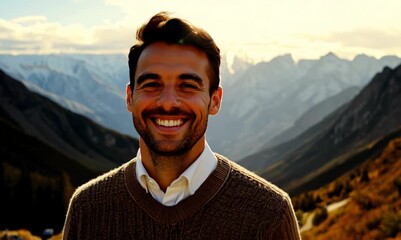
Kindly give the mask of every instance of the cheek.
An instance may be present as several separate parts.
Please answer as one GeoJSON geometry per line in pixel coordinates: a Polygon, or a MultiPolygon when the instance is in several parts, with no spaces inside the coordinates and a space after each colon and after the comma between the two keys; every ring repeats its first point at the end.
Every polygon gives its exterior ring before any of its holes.
{"type": "Polygon", "coordinates": [[[141,113],[150,103],[150,101],[148,99],[141,96],[137,96],[139,97],[134,97],[132,102],[133,108],[132,106],[133,111],[133,115],[134,114],[140,117],[141,113]]]}
{"type": "Polygon", "coordinates": [[[201,118],[207,118],[208,114],[209,114],[210,98],[208,97],[205,97],[201,98],[196,100],[198,101],[192,102],[193,106],[196,106],[196,114],[201,116],[201,118]]]}

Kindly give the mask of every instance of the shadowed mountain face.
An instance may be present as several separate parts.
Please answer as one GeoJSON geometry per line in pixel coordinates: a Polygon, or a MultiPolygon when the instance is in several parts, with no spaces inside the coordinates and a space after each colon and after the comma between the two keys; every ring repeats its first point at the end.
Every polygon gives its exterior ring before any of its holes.
{"type": "Polygon", "coordinates": [[[11,78],[0,70],[0,189],[1,193],[0,204],[0,229],[27,228],[40,235],[44,228],[49,227],[60,231],[63,223],[69,198],[76,187],[92,178],[125,162],[134,157],[138,149],[138,140],[103,127],[84,117],[67,110],[50,100],[30,91],[21,83],[11,78]]]}
{"type": "Polygon", "coordinates": [[[1,107],[4,113],[8,118],[13,120],[27,135],[33,136],[52,147],[66,154],[74,159],[79,159],[80,163],[95,172],[102,172],[110,168],[127,161],[134,156],[138,147],[138,140],[112,130],[105,128],[82,116],[65,109],[48,99],[30,91],[21,83],[0,72],[1,83],[1,107]]]}
{"type": "Polygon", "coordinates": [[[330,181],[342,173],[359,164],[367,153],[371,155],[379,151],[388,139],[388,135],[401,126],[401,66],[394,69],[384,68],[382,72],[377,74],[371,81],[352,101],[335,112],[321,122],[291,141],[251,156],[242,161],[264,161],[267,167],[256,170],[260,175],[277,184],[292,194],[315,188],[330,181]]]}

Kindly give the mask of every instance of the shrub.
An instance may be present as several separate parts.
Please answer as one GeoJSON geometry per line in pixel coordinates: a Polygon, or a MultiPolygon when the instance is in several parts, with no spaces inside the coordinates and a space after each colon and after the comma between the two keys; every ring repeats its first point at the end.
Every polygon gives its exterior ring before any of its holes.
{"type": "Polygon", "coordinates": [[[368,182],[370,180],[369,177],[368,172],[365,168],[361,174],[360,179],[361,184],[363,182],[368,182]]]}
{"type": "Polygon", "coordinates": [[[309,211],[315,208],[316,204],[315,205],[315,200],[312,194],[313,193],[308,192],[306,193],[301,194],[299,198],[298,199],[298,204],[297,208],[299,208],[303,210],[305,212],[309,211]]]}
{"type": "Polygon", "coordinates": [[[376,203],[375,202],[376,199],[372,196],[367,193],[360,191],[356,191],[351,194],[351,199],[357,203],[363,210],[369,210],[375,207],[376,203]]]}
{"type": "Polygon", "coordinates": [[[318,225],[325,220],[328,216],[328,212],[326,207],[320,207],[315,210],[315,215],[312,221],[313,225],[316,226],[318,225]]]}
{"type": "Polygon", "coordinates": [[[383,219],[380,226],[380,229],[383,235],[383,237],[396,237],[399,232],[400,234],[401,230],[401,212],[396,213],[394,212],[388,212],[384,214],[383,219]]]}
{"type": "Polygon", "coordinates": [[[396,177],[398,178],[395,178],[393,182],[396,187],[398,191],[399,195],[401,195],[401,177],[396,177]]]}
{"type": "Polygon", "coordinates": [[[300,226],[302,226],[304,223],[303,219],[304,213],[301,209],[298,209],[295,214],[296,214],[296,217],[299,224],[300,222],[300,226]]]}

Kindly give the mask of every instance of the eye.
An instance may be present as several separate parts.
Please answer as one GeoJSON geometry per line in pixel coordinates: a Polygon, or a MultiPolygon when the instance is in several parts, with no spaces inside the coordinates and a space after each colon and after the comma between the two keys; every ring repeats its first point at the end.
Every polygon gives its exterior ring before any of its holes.
{"type": "Polygon", "coordinates": [[[144,89],[153,89],[158,88],[162,85],[158,82],[152,81],[152,82],[150,81],[148,82],[146,82],[142,84],[141,88],[144,89]]]}
{"type": "Polygon", "coordinates": [[[182,83],[180,86],[182,87],[180,88],[186,89],[195,90],[199,88],[197,85],[198,84],[187,82],[182,83]]]}

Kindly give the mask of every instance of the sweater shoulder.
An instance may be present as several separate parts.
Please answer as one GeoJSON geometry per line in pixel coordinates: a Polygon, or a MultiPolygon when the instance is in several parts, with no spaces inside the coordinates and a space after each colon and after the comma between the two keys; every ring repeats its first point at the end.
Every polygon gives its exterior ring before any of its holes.
{"type": "Polygon", "coordinates": [[[286,202],[290,201],[289,194],[276,185],[270,182],[240,165],[217,153],[216,156],[219,160],[226,161],[229,165],[231,169],[230,174],[230,180],[234,186],[243,188],[245,193],[252,194],[256,194],[262,198],[267,198],[271,200],[281,202],[276,204],[283,204],[283,201],[286,202]]]}
{"type": "Polygon", "coordinates": [[[86,202],[94,201],[107,198],[108,197],[117,195],[124,191],[123,187],[125,186],[124,181],[124,172],[131,162],[136,161],[131,159],[131,161],[102,174],[96,178],[92,179],[78,187],[75,191],[72,197],[72,201],[80,201],[82,200],[86,202]]]}
{"type": "Polygon", "coordinates": [[[220,155],[215,154],[220,161],[225,161],[229,166],[230,172],[225,185],[221,191],[221,195],[225,206],[229,206],[231,210],[235,209],[239,211],[237,206],[241,206],[241,209],[246,209],[244,214],[255,221],[259,223],[258,227],[263,234],[270,232],[275,232],[283,223],[289,215],[291,219],[295,219],[291,199],[287,193],[279,187],[254,173],[234,162],[220,155]]]}

